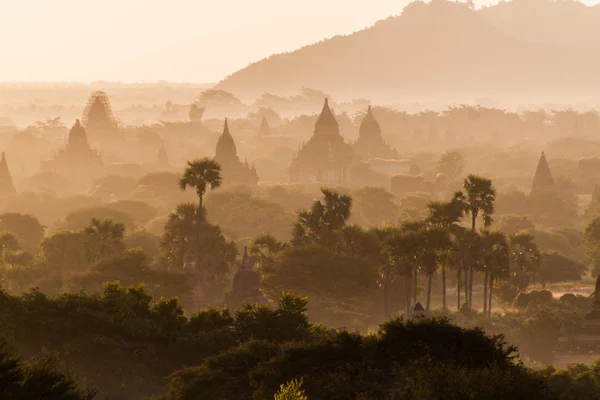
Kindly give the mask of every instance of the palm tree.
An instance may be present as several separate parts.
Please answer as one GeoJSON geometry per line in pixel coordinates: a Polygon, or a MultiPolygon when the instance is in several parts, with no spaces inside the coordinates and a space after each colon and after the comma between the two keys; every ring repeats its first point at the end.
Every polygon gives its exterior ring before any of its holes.
{"type": "MultiPolygon", "coordinates": [[[[460,199],[462,193],[459,192],[454,194],[453,198],[447,202],[439,202],[435,201],[428,204],[430,215],[427,219],[428,224],[444,229],[451,234],[451,238],[455,238],[454,234],[459,227],[458,224],[464,213],[464,207],[460,199]]],[[[446,294],[446,270],[449,260],[451,260],[450,253],[450,248],[444,253],[440,259],[441,263],[442,281],[442,305],[444,313],[447,309],[446,294]]],[[[457,292],[459,297],[458,302],[460,307],[460,285],[457,292]]],[[[460,270],[459,275],[460,278],[460,270]]]]}
{"type": "Polygon", "coordinates": [[[489,279],[489,287],[488,300],[486,305],[485,297],[486,285],[484,285],[484,316],[487,305],[488,315],[491,317],[493,285],[495,281],[499,281],[506,278],[509,272],[510,260],[510,255],[509,244],[506,236],[499,232],[484,232],[484,252],[486,271],[486,283],[489,279]]]}
{"type": "Polygon", "coordinates": [[[451,244],[449,232],[442,228],[436,228],[432,227],[423,229],[420,233],[422,238],[421,245],[420,259],[419,261],[428,278],[427,296],[426,307],[426,311],[429,312],[430,306],[431,291],[433,276],[437,270],[441,262],[446,256],[451,244]]]}
{"type": "Polygon", "coordinates": [[[323,201],[317,200],[314,202],[310,210],[303,210],[298,213],[298,219],[293,231],[293,244],[310,243],[310,242],[330,246],[334,245],[335,241],[335,235],[344,227],[351,214],[352,200],[350,196],[326,189],[320,189],[324,197],[323,201]]]}
{"type": "Polygon", "coordinates": [[[208,186],[210,185],[211,190],[215,189],[221,186],[223,180],[221,174],[221,165],[214,160],[215,159],[205,158],[189,161],[183,176],[179,181],[179,185],[182,191],[189,187],[193,188],[196,192],[199,198],[199,208],[203,208],[203,196],[206,192],[208,186]]]}
{"type": "Polygon", "coordinates": [[[121,223],[117,223],[110,219],[100,220],[93,218],[90,225],[84,231],[86,239],[85,243],[88,262],[93,263],[101,260],[109,256],[124,250],[125,246],[123,241],[125,230],[125,226],[121,223]]]}
{"type": "Polygon", "coordinates": [[[484,272],[484,294],[483,315],[491,315],[491,295],[488,297],[488,283],[491,294],[493,287],[493,280],[503,277],[508,269],[509,259],[509,250],[508,241],[505,235],[500,232],[491,232],[486,230],[482,232],[481,265],[484,272]]]}
{"type": "Polygon", "coordinates": [[[260,236],[253,240],[249,247],[249,251],[251,255],[258,258],[259,262],[264,263],[270,262],[287,246],[285,242],[278,241],[275,237],[270,234],[265,234],[260,236]]]}
{"type": "Polygon", "coordinates": [[[387,256],[385,244],[397,233],[396,228],[375,228],[369,231],[377,240],[377,255],[379,266],[379,285],[382,289],[383,293],[383,314],[386,319],[389,315],[389,286],[393,283],[395,276],[395,272],[394,265],[389,257],[387,256]]]}
{"type": "Polygon", "coordinates": [[[385,247],[385,252],[391,266],[393,266],[395,273],[404,277],[405,286],[406,304],[405,316],[409,318],[412,306],[412,282],[415,277],[415,271],[418,267],[418,260],[417,255],[421,247],[422,236],[418,232],[407,230],[399,230],[392,235],[387,241],[385,247]]]}
{"type": "Polygon", "coordinates": [[[484,227],[488,227],[492,224],[493,220],[492,216],[495,211],[495,206],[496,192],[490,179],[485,178],[474,175],[468,175],[464,182],[463,187],[466,193],[456,194],[456,200],[463,203],[465,212],[470,213],[472,220],[471,228],[474,232],[476,229],[476,220],[481,213],[484,221],[484,227]]]}
{"type": "MultiPolygon", "coordinates": [[[[493,220],[492,216],[495,210],[495,206],[496,192],[490,179],[485,178],[475,175],[468,175],[463,184],[464,193],[456,199],[461,201],[464,207],[465,212],[471,214],[471,228],[474,233],[476,230],[476,222],[479,215],[483,216],[484,227],[488,227],[492,224],[493,220]]],[[[472,264],[469,268],[468,284],[469,300],[469,306],[472,306],[472,299],[473,279],[474,267],[472,264]]]]}
{"type": "Polygon", "coordinates": [[[511,261],[513,273],[513,277],[520,290],[525,290],[530,283],[535,281],[535,274],[540,264],[540,251],[532,235],[524,233],[518,233],[510,238],[511,252],[511,261]]]}

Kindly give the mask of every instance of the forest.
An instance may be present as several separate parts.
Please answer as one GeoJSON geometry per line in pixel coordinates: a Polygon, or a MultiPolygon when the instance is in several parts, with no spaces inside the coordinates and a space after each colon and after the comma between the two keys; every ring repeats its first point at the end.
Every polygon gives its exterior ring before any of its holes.
{"type": "MultiPolygon", "coordinates": [[[[598,93],[599,6],[541,0],[518,0],[477,8],[474,2],[413,1],[397,14],[363,29],[254,62],[216,83],[129,82],[0,82],[0,399],[89,400],[436,400],[491,399],[600,400],[600,121],[598,93]]],[[[151,39],[177,49],[194,50],[204,63],[221,62],[197,50],[194,37],[173,39],[166,24],[158,33],[140,31],[133,44],[151,39]]],[[[109,61],[116,70],[127,61],[109,61]]]]}

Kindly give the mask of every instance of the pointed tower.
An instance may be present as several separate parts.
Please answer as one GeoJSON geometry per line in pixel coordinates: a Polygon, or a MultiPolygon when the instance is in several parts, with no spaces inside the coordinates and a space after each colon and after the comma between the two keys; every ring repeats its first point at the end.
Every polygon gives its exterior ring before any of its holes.
{"type": "Polygon", "coordinates": [[[215,159],[224,166],[231,163],[235,162],[239,162],[237,155],[237,151],[235,143],[233,138],[230,133],[228,125],[228,121],[229,120],[225,119],[223,132],[219,138],[216,147],[215,159]]]}
{"type": "Polygon", "coordinates": [[[543,151],[537,166],[535,175],[533,181],[532,191],[542,189],[550,189],[555,187],[555,182],[553,178],[547,161],[543,151]]]}
{"type": "Polygon", "coordinates": [[[347,172],[355,157],[352,146],[346,143],[339,132],[339,127],[326,98],[323,108],[314,128],[314,133],[310,140],[300,148],[290,167],[290,176],[295,180],[343,183],[347,178],[347,172]]]}
{"type": "Polygon", "coordinates": [[[262,120],[259,131],[259,136],[267,136],[271,135],[271,129],[265,117],[263,117],[262,120]]]}
{"type": "Polygon", "coordinates": [[[12,177],[9,170],[6,160],[5,154],[6,153],[2,152],[2,156],[0,162],[0,195],[4,196],[16,193],[13,183],[12,177]]]}
{"type": "Polygon", "coordinates": [[[359,130],[359,138],[364,137],[365,139],[378,140],[382,140],[381,135],[381,130],[380,126],[378,122],[373,114],[371,106],[369,106],[366,115],[361,124],[359,130]]]}
{"type": "Polygon", "coordinates": [[[89,149],[87,138],[87,134],[85,129],[78,118],[75,123],[71,129],[68,136],[68,140],[67,147],[75,151],[81,150],[85,150],[89,149]]]}
{"type": "Polygon", "coordinates": [[[156,166],[160,168],[168,169],[172,167],[169,161],[165,146],[163,141],[157,155],[156,166]]]}
{"type": "Polygon", "coordinates": [[[386,143],[384,141],[381,134],[381,128],[373,113],[371,106],[369,106],[365,117],[361,123],[359,130],[359,136],[357,140],[353,145],[355,153],[360,156],[365,160],[371,160],[375,158],[390,158],[394,159],[398,157],[397,152],[386,143]]]}
{"type": "Polygon", "coordinates": [[[105,139],[114,139],[119,133],[117,124],[112,112],[110,102],[106,93],[101,91],[98,91],[91,94],[83,114],[81,122],[89,134],[91,139],[97,139],[101,141],[105,139]]]}
{"type": "Polygon", "coordinates": [[[325,98],[324,105],[320,115],[315,125],[314,132],[315,136],[320,135],[339,135],[339,126],[332,111],[329,106],[327,97],[325,98]]]}

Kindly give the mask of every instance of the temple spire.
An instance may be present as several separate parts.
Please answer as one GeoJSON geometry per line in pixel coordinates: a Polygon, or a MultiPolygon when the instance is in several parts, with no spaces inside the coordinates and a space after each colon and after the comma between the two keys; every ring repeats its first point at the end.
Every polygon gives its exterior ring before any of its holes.
{"type": "Polygon", "coordinates": [[[544,151],[542,153],[537,166],[533,182],[532,190],[555,188],[555,182],[551,172],[544,151]]]}
{"type": "Polygon", "coordinates": [[[315,135],[339,135],[339,126],[331,109],[327,98],[325,98],[324,105],[320,115],[315,125],[315,135]]]}
{"type": "Polygon", "coordinates": [[[230,134],[228,126],[228,119],[226,118],[225,117],[224,126],[223,134],[230,134]]]}
{"type": "Polygon", "coordinates": [[[15,193],[16,191],[14,187],[12,177],[9,170],[4,152],[2,152],[2,156],[0,162],[0,195],[6,195],[15,193]]]}
{"type": "Polygon", "coordinates": [[[166,150],[165,146],[164,141],[163,141],[157,155],[156,165],[159,167],[164,168],[169,168],[171,167],[166,150]]]}
{"type": "Polygon", "coordinates": [[[266,117],[263,116],[259,130],[259,135],[262,136],[269,136],[271,133],[271,129],[266,118],[266,117]]]}

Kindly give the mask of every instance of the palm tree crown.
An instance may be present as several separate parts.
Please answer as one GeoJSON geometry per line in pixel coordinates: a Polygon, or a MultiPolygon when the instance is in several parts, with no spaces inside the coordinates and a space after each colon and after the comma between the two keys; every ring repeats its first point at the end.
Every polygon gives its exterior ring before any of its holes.
{"type": "Polygon", "coordinates": [[[203,204],[203,196],[206,192],[208,184],[212,190],[221,186],[223,180],[221,174],[221,166],[214,159],[206,158],[202,159],[197,159],[188,162],[188,166],[179,182],[180,190],[184,190],[188,187],[194,188],[199,198],[199,207],[202,208],[203,204]]]}
{"type": "Polygon", "coordinates": [[[492,215],[495,210],[494,206],[496,197],[496,191],[492,184],[492,180],[475,175],[468,175],[464,182],[463,188],[465,193],[456,194],[458,200],[462,201],[466,212],[470,213],[472,218],[472,230],[475,230],[476,220],[480,213],[482,214],[485,228],[490,226],[493,221],[492,215]]]}

